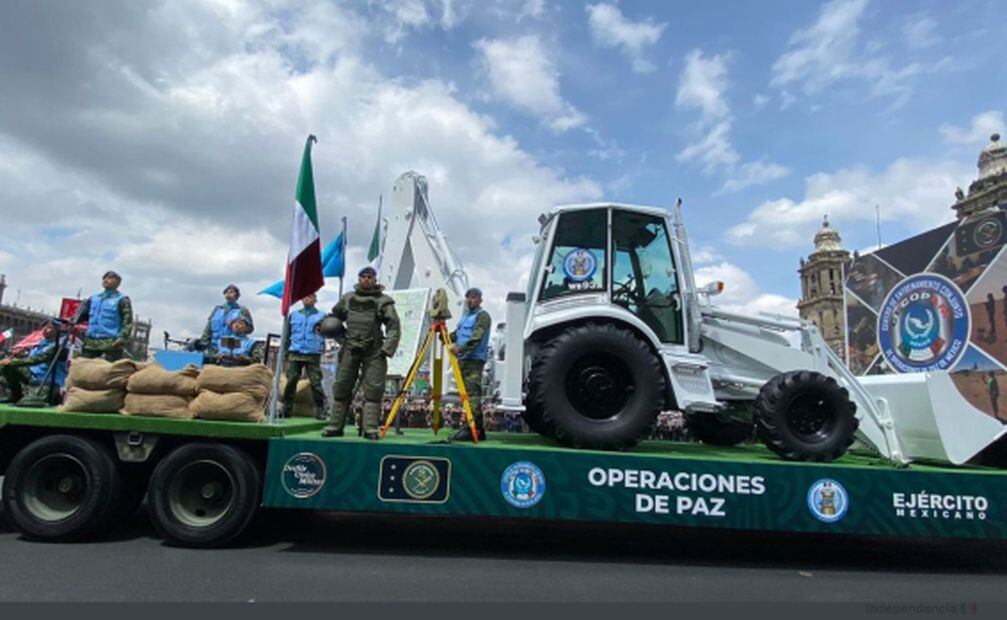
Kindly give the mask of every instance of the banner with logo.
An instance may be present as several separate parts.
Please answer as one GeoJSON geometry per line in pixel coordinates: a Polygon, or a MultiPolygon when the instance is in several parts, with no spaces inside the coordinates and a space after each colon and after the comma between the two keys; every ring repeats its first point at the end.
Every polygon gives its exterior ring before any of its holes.
{"type": "Polygon", "coordinates": [[[1002,210],[983,212],[943,226],[869,254],[855,255],[846,271],[845,289],[848,365],[856,374],[872,374],[949,371],[958,390],[974,407],[1003,422],[1007,422],[1007,256],[1003,250],[1007,241],[1007,214],[1002,210]]]}
{"type": "Polygon", "coordinates": [[[286,438],[271,440],[263,501],[267,507],[438,515],[503,517],[677,525],[756,530],[851,533],[866,535],[1007,539],[1007,472],[964,472],[960,470],[916,467],[911,470],[894,468],[879,460],[847,457],[848,464],[797,464],[772,459],[760,448],[739,449],[739,457],[702,459],[669,452],[643,455],[598,453],[520,445],[474,446],[286,438]]]}

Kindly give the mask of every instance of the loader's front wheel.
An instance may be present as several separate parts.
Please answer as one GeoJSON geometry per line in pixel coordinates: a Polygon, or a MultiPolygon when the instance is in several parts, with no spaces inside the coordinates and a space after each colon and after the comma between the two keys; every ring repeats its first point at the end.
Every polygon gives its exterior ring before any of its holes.
{"type": "Polygon", "coordinates": [[[600,449],[619,449],[633,446],[652,429],[664,402],[665,383],[658,356],[632,333],[609,324],[588,324],[567,329],[542,348],[533,365],[529,378],[529,399],[532,412],[540,412],[542,424],[562,443],[576,447],[600,449]]]}
{"type": "Polygon", "coordinates": [[[755,402],[756,429],[759,437],[766,446],[786,460],[829,462],[841,457],[853,442],[858,423],[855,404],[850,400],[847,390],[837,384],[834,378],[812,371],[794,371],[777,375],[763,386],[755,402]]]}

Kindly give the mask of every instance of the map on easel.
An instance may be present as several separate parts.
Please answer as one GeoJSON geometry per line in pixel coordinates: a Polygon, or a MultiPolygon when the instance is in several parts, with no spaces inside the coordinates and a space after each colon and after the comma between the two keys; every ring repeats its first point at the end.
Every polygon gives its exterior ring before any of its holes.
{"type": "Polygon", "coordinates": [[[395,354],[388,362],[388,376],[394,376],[405,377],[418,352],[418,348],[426,332],[431,291],[429,288],[409,289],[386,291],[395,301],[395,308],[400,320],[401,330],[401,338],[395,354]]]}

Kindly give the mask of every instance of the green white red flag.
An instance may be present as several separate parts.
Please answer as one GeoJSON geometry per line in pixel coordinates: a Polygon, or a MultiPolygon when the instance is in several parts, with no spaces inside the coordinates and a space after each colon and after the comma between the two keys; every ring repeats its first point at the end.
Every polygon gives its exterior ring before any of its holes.
{"type": "Polygon", "coordinates": [[[281,310],[283,317],[287,316],[290,307],[299,300],[317,291],[324,286],[324,277],[322,272],[320,238],[311,159],[312,144],[318,140],[312,135],[308,135],[304,149],[295,198],[291,236],[288,254],[281,310]]]}

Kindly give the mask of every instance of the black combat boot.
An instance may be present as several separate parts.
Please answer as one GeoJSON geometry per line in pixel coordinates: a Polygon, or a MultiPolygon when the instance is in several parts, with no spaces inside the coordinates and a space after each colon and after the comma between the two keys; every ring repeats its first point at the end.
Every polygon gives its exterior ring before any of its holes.
{"type": "MultiPolygon", "coordinates": [[[[467,424],[462,424],[449,439],[452,441],[472,441],[472,434],[467,424]]],[[[476,426],[477,436],[479,441],[485,441],[486,435],[482,425],[478,424],[476,426]]]]}

